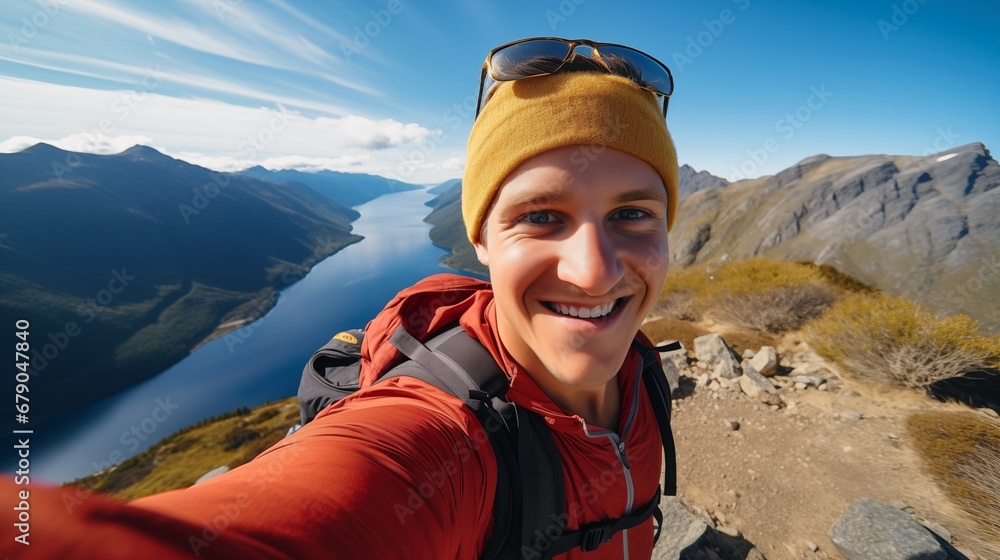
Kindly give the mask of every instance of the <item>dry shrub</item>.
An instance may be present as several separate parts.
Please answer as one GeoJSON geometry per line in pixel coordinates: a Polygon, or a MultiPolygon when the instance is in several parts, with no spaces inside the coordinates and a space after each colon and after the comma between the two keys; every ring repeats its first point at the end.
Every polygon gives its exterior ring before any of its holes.
{"type": "Polygon", "coordinates": [[[1000,426],[970,413],[942,412],[925,412],[912,415],[907,422],[909,431],[915,442],[915,446],[930,471],[948,495],[978,526],[978,535],[984,545],[1000,551],[1000,460],[1000,426]]]}
{"type": "Polygon", "coordinates": [[[695,321],[699,320],[701,313],[692,305],[693,299],[689,292],[673,292],[661,296],[656,303],[651,311],[651,315],[686,321],[695,321]]]}
{"type": "Polygon", "coordinates": [[[818,266],[808,262],[795,262],[755,258],[750,260],[702,264],[671,271],[666,280],[654,313],[669,318],[696,321],[708,316],[761,332],[780,333],[800,328],[804,323],[816,317],[834,302],[840,293],[865,286],[858,281],[827,266],[818,266]]]}
{"type": "Polygon", "coordinates": [[[726,294],[716,297],[716,304],[710,314],[720,320],[734,323],[749,329],[776,334],[799,329],[807,322],[819,316],[836,301],[836,292],[833,287],[813,281],[793,286],[784,286],[762,291],[726,294]]]}
{"type": "Polygon", "coordinates": [[[768,346],[777,347],[779,339],[773,335],[765,332],[749,330],[741,330],[737,331],[727,331],[720,333],[727,344],[735,350],[741,356],[744,350],[749,349],[755,352],[759,350],[762,346],[768,346]]]}
{"type": "Polygon", "coordinates": [[[924,389],[938,381],[996,367],[1000,362],[1000,336],[987,337],[977,334],[975,321],[965,315],[957,315],[938,320],[918,305],[904,298],[881,295],[854,294],[841,300],[807,328],[806,338],[821,356],[840,365],[847,374],[863,380],[924,389]]]}
{"type": "Polygon", "coordinates": [[[814,267],[826,283],[845,292],[864,293],[873,294],[878,292],[878,290],[869,286],[860,280],[848,274],[842,272],[830,265],[825,264],[821,265],[817,265],[808,261],[797,261],[797,263],[805,266],[814,267]]]}

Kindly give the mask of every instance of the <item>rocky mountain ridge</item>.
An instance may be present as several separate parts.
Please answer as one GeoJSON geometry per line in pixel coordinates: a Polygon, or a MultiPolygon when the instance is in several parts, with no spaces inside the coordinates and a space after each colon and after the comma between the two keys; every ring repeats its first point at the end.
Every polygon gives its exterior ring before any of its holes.
{"type": "Polygon", "coordinates": [[[1000,308],[995,304],[1000,268],[1000,188],[1000,166],[983,144],[974,143],[924,157],[875,155],[852,157],[813,156],[775,175],[741,182],[727,187],[696,191],[681,202],[677,226],[671,234],[671,261],[682,266],[700,262],[746,258],[757,256],[829,264],[891,294],[904,295],[939,313],[964,313],[976,319],[987,333],[1000,330],[1000,308]]]}

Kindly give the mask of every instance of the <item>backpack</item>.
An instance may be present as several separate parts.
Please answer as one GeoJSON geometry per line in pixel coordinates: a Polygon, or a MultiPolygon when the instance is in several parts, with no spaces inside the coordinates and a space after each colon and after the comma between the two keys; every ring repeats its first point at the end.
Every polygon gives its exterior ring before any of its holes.
{"type": "MultiPolygon", "coordinates": [[[[662,515],[658,507],[661,493],[671,496],[676,495],[676,469],[674,447],[670,426],[670,389],[656,353],[680,348],[678,343],[650,348],[634,339],[633,344],[643,357],[642,379],[659,426],[666,463],[664,483],[650,502],[637,508],[629,516],[588,524],[575,531],[566,530],[565,493],[560,457],[547,424],[540,416],[503,399],[510,381],[486,349],[456,324],[422,343],[399,325],[388,341],[408,359],[380,375],[376,383],[400,376],[415,377],[461,399],[473,412],[485,428],[498,462],[498,477],[494,503],[494,529],[480,558],[548,558],[578,547],[588,553],[612,538],[615,533],[638,525],[655,517],[654,545],[662,525],[662,515]]],[[[337,334],[314,354],[304,368],[298,392],[301,422],[308,423],[324,408],[359,390],[361,346],[365,331],[349,330],[337,334]]]]}

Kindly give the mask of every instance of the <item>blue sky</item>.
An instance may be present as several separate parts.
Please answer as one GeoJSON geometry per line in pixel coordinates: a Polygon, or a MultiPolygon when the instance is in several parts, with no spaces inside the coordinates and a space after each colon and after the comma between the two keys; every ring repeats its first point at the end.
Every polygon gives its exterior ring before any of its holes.
{"type": "Polygon", "coordinates": [[[114,1],[80,0],[15,0],[0,5],[0,152],[17,151],[40,140],[78,151],[114,154],[138,142],[215,170],[237,170],[251,165],[367,172],[429,185],[461,175],[481,64],[491,47],[521,37],[551,35],[623,43],[651,53],[673,69],[676,87],[667,119],[682,162],[729,179],[773,174],[811,155],[927,154],[978,141],[995,150],[1000,143],[1000,3],[932,0],[850,0],[815,2],[732,0],[630,2],[583,0],[415,2],[411,0],[335,1],[260,0],[114,1]]]}

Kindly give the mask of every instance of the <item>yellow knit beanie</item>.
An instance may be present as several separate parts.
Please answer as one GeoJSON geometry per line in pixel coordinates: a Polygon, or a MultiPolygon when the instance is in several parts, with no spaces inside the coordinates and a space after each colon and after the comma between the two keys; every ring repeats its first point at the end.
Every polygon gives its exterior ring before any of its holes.
{"type": "Polygon", "coordinates": [[[502,183],[513,170],[529,158],[556,148],[572,145],[597,145],[611,147],[630,154],[648,163],[659,173],[666,188],[668,229],[672,228],[677,207],[678,168],[676,152],[655,94],[639,87],[628,78],[596,72],[568,72],[501,83],[474,123],[468,142],[467,162],[462,185],[462,211],[468,237],[473,244],[477,243],[487,213],[502,183]]]}

